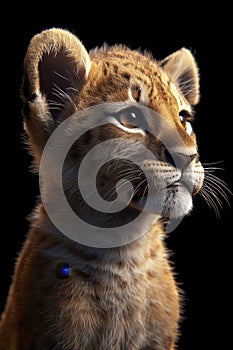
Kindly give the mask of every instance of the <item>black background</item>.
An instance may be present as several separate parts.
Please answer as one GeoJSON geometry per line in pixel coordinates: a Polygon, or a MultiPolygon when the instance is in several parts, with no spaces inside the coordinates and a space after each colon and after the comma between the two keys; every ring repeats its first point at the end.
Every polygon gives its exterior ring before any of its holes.
{"type": "MultiPolygon", "coordinates": [[[[145,3],[131,3],[127,11],[124,4],[116,3],[103,6],[89,4],[81,7],[78,3],[68,3],[63,5],[55,4],[49,14],[46,6],[37,9],[35,3],[33,8],[9,9],[2,13],[7,22],[2,30],[1,44],[2,48],[2,107],[1,135],[2,147],[2,217],[0,281],[0,294],[1,310],[3,309],[13,271],[14,262],[24,240],[28,227],[26,217],[34,206],[38,189],[38,179],[28,171],[31,159],[22,142],[22,131],[21,102],[19,97],[23,60],[29,41],[34,34],[51,27],[59,27],[71,30],[80,38],[88,50],[105,42],[110,44],[123,43],[134,49],[139,47],[151,51],[158,60],[184,46],[192,50],[199,65],[201,81],[201,101],[196,110],[196,119],[194,126],[198,139],[201,159],[203,163],[222,162],[216,165],[224,169],[215,173],[231,187],[232,171],[230,165],[232,161],[232,90],[228,85],[232,80],[231,57],[229,53],[231,25],[229,15],[229,9],[221,7],[212,7],[207,15],[201,7],[190,8],[175,4],[174,9],[167,5],[163,8],[145,3]],[[12,10],[19,19],[12,20],[12,10]]],[[[179,344],[179,349],[208,349],[214,348],[225,349],[230,347],[229,324],[226,318],[230,315],[231,299],[231,261],[232,251],[230,242],[232,230],[231,223],[232,212],[225,202],[220,210],[220,219],[216,218],[214,211],[210,209],[201,197],[196,197],[192,214],[184,219],[177,229],[168,236],[166,242],[172,253],[171,259],[175,266],[177,280],[185,294],[184,313],[179,344]]]]}

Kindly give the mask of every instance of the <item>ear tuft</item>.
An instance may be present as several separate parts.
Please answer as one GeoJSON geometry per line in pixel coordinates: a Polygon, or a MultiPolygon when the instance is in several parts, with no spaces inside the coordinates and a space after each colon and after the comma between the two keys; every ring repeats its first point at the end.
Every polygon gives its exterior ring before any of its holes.
{"type": "Polygon", "coordinates": [[[199,101],[199,79],[198,68],[194,57],[190,51],[190,50],[183,48],[170,55],[161,62],[161,66],[167,74],[172,81],[178,85],[181,91],[185,97],[191,105],[196,105],[199,101]]]}

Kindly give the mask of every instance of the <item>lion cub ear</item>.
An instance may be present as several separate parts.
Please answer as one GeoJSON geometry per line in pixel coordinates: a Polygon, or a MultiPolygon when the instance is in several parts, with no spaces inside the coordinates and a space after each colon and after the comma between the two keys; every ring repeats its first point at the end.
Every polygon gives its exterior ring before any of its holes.
{"type": "Polygon", "coordinates": [[[178,85],[181,91],[187,100],[191,105],[196,105],[199,101],[199,80],[198,67],[194,58],[191,52],[187,48],[182,48],[161,61],[161,65],[164,70],[172,81],[178,85]]]}
{"type": "Polygon", "coordinates": [[[25,119],[25,128],[29,136],[29,142],[35,146],[38,144],[42,149],[46,141],[53,130],[64,110],[72,115],[75,111],[74,96],[76,97],[87,79],[90,69],[91,64],[89,56],[83,45],[76,36],[66,30],[53,28],[54,29],[45,30],[32,38],[27,51],[24,62],[24,75],[21,92],[23,101],[23,112],[25,119]]]}

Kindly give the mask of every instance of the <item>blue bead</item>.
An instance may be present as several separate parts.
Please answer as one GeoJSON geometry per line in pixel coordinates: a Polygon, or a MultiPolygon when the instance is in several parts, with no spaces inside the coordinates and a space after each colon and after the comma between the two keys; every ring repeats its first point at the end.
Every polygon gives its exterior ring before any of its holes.
{"type": "Polygon", "coordinates": [[[65,265],[61,268],[61,271],[62,275],[67,276],[69,276],[71,272],[71,269],[69,265],[67,264],[65,265]]]}
{"type": "Polygon", "coordinates": [[[72,270],[69,264],[67,263],[58,263],[56,267],[55,273],[57,278],[61,279],[65,279],[70,277],[72,272],[72,270]]]}

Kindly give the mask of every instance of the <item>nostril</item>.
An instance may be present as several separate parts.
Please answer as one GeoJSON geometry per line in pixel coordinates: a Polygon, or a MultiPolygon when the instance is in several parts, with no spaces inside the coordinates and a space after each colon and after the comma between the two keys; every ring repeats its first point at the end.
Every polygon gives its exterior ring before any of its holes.
{"type": "Polygon", "coordinates": [[[176,165],[176,167],[182,170],[183,170],[188,167],[191,162],[197,157],[197,154],[189,155],[184,154],[180,153],[176,153],[174,154],[174,158],[176,165]]]}
{"type": "Polygon", "coordinates": [[[171,165],[177,168],[182,169],[186,168],[195,158],[196,160],[197,162],[198,160],[198,155],[197,153],[190,155],[179,153],[174,153],[172,156],[171,153],[166,149],[165,148],[164,153],[165,161],[171,165]]]}
{"type": "Polygon", "coordinates": [[[198,154],[196,153],[192,155],[190,155],[191,163],[196,157],[196,161],[198,161],[198,154]]]}

